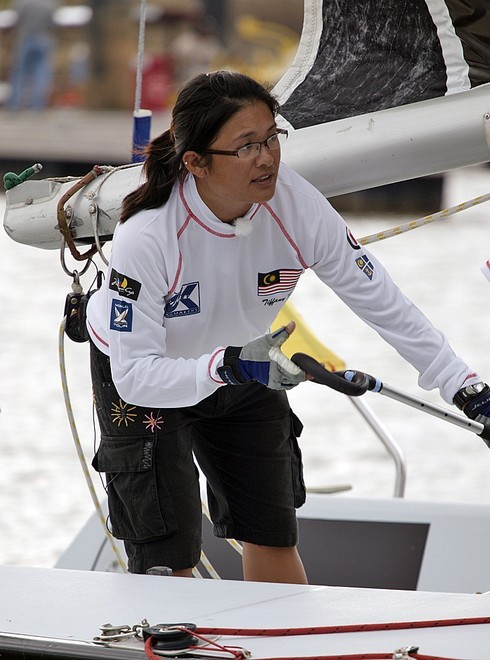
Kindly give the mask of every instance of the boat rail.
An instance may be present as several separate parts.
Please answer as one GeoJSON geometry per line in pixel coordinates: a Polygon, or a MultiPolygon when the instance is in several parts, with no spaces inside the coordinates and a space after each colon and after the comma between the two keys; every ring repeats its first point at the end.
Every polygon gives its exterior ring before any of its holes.
{"type": "Polygon", "coordinates": [[[393,497],[403,498],[405,494],[406,479],[407,473],[406,460],[400,447],[394,439],[392,435],[367,403],[361,397],[348,397],[351,402],[370,427],[381,442],[395,464],[395,481],[393,497]]]}

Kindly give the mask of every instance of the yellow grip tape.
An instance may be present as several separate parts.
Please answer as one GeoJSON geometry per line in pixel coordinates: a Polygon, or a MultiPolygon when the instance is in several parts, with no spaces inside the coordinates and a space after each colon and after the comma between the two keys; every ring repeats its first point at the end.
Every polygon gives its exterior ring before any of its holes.
{"type": "Polygon", "coordinates": [[[280,349],[290,358],[294,354],[299,352],[308,354],[322,364],[331,371],[344,370],[346,366],[343,360],[321,342],[304,320],[302,316],[298,313],[292,304],[288,302],[281,309],[272,326],[273,331],[293,320],[295,321],[296,327],[294,331],[280,349]]]}

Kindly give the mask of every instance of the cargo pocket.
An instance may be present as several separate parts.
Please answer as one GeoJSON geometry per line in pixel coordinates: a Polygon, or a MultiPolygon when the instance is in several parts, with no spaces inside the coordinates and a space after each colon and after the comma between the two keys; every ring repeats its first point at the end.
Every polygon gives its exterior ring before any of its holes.
{"type": "Polygon", "coordinates": [[[301,451],[297,440],[300,436],[303,429],[303,424],[291,409],[290,413],[291,423],[290,444],[291,442],[291,460],[292,478],[294,498],[294,504],[295,508],[301,507],[306,500],[306,488],[304,483],[302,457],[301,451]]]}
{"type": "Polygon", "coordinates": [[[155,464],[155,438],[150,436],[142,437],[106,437],[102,438],[100,446],[92,462],[93,467],[99,472],[106,473],[110,523],[111,531],[116,538],[137,542],[148,541],[167,535],[175,531],[177,527],[168,491],[164,483],[157,484],[155,464]]]}

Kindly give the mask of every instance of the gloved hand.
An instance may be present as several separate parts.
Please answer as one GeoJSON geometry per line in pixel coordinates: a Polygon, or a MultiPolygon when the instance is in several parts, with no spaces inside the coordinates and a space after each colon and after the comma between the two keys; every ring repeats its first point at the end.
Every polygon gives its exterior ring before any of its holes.
{"type": "Polygon", "coordinates": [[[454,398],[454,403],[467,417],[484,425],[484,429],[480,436],[490,449],[490,388],[486,383],[479,383],[462,388],[457,392],[454,398]]]}
{"type": "Polygon", "coordinates": [[[484,383],[478,383],[460,389],[454,397],[454,404],[461,410],[471,419],[477,419],[478,416],[484,416],[490,418],[490,389],[488,385],[484,383]]]}
{"type": "Polygon", "coordinates": [[[267,334],[252,341],[242,347],[227,347],[224,354],[223,365],[217,370],[221,378],[228,384],[236,385],[254,381],[259,382],[272,389],[289,389],[306,380],[306,373],[296,365],[280,350],[280,346],[286,341],[295,326],[294,321],[272,333],[267,334]]]}

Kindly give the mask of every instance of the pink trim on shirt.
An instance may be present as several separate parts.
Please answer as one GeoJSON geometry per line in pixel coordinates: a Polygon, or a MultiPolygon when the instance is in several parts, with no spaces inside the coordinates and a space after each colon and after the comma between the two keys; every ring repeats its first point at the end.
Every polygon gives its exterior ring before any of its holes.
{"type": "Polygon", "coordinates": [[[168,293],[169,295],[173,294],[178,282],[180,275],[180,274],[182,267],[182,255],[180,251],[179,252],[179,261],[177,269],[174,280],[170,288],[168,293]]]}
{"type": "Polygon", "coordinates": [[[305,269],[309,268],[308,264],[304,260],[298,247],[284,227],[283,223],[268,204],[264,203],[263,205],[269,212],[290,244],[296,252],[298,258],[301,264],[305,269]]]}
{"type": "Polygon", "coordinates": [[[102,344],[108,348],[109,348],[109,344],[104,340],[100,337],[94,329],[90,322],[87,320],[88,325],[89,325],[92,332],[95,338],[102,344]]]}
{"type": "Polygon", "coordinates": [[[215,371],[213,365],[221,356],[221,354],[224,354],[225,348],[218,348],[215,352],[211,357],[208,366],[208,374],[211,379],[215,382],[219,384],[226,384],[221,379],[217,379],[212,375],[215,371]]]}
{"type": "MultiPolygon", "coordinates": [[[[172,284],[169,289],[169,294],[172,295],[177,285],[182,267],[182,255],[179,250],[179,261],[176,273],[172,284]]],[[[191,219],[191,216],[188,214],[183,224],[177,233],[177,239],[179,239],[182,234],[185,230],[191,219]]]]}
{"type": "Polygon", "coordinates": [[[178,231],[177,234],[177,238],[181,238],[180,237],[185,230],[191,218],[192,217],[188,214],[185,221],[182,226],[178,231]]]}
{"type": "Polygon", "coordinates": [[[254,211],[251,215],[249,219],[249,221],[252,221],[256,214],[259,210],[262,205],[263,204],[259,203],[254,211]]]}
{"type": "Polygon", "coordinates": [[[190,218],[198,224],[204,229],[210,233],[218,237],[223,238],[236,238],[235,234],[223,234],[214,230],[209,227],[193,213],[188,204],[185,198],[183,189],[184,181],[181,181],[179,189],[179,194],[182,202],[190,218]]]}

